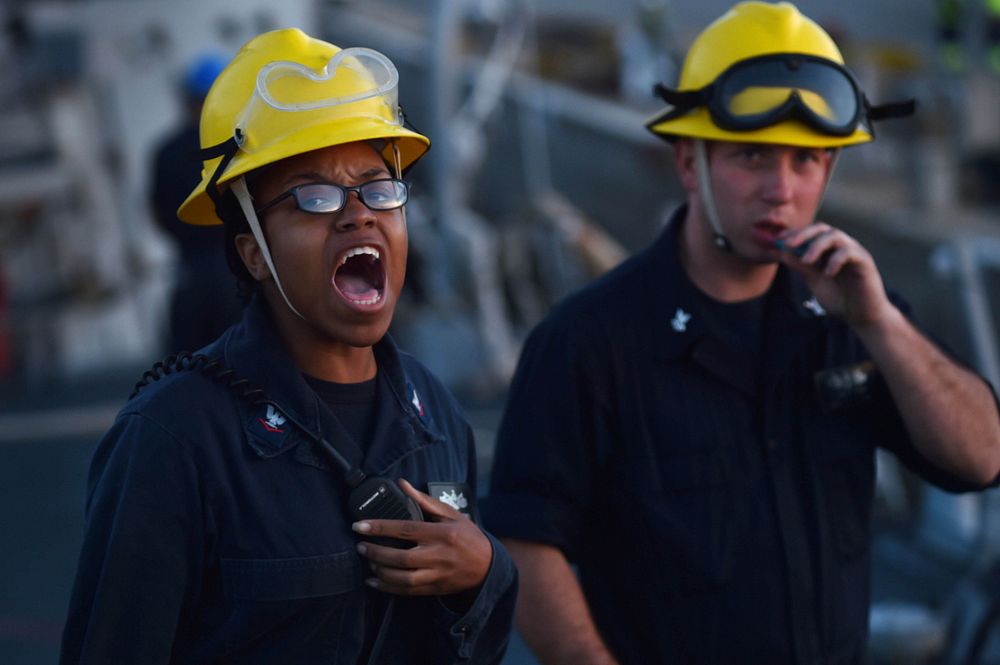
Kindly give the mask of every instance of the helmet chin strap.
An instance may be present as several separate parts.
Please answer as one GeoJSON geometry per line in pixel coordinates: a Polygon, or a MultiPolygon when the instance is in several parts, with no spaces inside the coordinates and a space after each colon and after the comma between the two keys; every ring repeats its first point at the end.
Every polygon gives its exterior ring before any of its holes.
{"type": "MultiPolygon", "coordinates": [[[[402,178],[401,157],[400,151],[396,140],[392,140],[391,145],[394,161],[395,176],[398,180],[402,178]]],[[[405,229],[406,221],[405,205],[400,207],[400,212],[405,229]]]]}
{"type": "Polygon", "coordinates": [[[831,182],[833,174],[837,166],[842,149],[838,147],[830,149],[830,160],[829,167],[827,171],[827,175],[817,208],[817,212],[824,199],[830,182],[831,182]]]}
{"type": "Polygon", "coordinates": [[[301,319],[306,320],[304,316],[293,306],[283,289],[260,224],[253,206],[251,197],[245,182],[245,178],[241,176],[230,185],[234,192],[256,240],[271,274],[274,279],[278,290],[289,309],[301,319]]]}
{"type": "MultiPolygon", "coordinates": [[[[715,203],[709,168],[706,144],[704,139],[694,139],[695,155],[695,166],[698,179],[699,196],[708,221],[713,233],[713,241],[716,247],[724,251],[733,252],[731,243],[724,235],[715,203]]],[[[841,148],[832,148],[830,161],[817,209],[821,206],[839,159],[841,148]]]]}
{"type": "Polygon", "coordinates": [[[698,179],[699,196],[708,221],[713,233],[713,241],[716,247],[723,251],[732,252],[732,245],[723,233],[714,199],[714,195],[710,177],[707,153],[706,142],[700,138],[694,140],[695,156],[695,166],[698,179]]]}

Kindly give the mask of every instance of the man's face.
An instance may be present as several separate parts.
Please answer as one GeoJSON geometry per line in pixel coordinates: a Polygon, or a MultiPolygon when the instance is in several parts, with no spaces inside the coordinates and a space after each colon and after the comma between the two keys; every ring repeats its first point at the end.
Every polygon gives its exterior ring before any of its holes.
{"type": "Polygon", "coordinates": [[[773,262],[779,257],[774,245],[775,238],[785,230],[802,228],[812,222],[822,198],[832,157],[827,149],[747,143],[712,142],[707,145],[713,195],[723,233],[730,242],[735,255],[753,262],[773,262]]]}
{"type": "MultiPolygon", "coordinates": [[[[407,233],[402,210],[374,211],[364,206],[355,192],[350,192],[343,210],[327,214],[314,214],[299,210],[293,197],[288,197],[262,213],[262,222],[274,263],[286,295],[306,321],[292,315],[289,321],[329,340],[355,347],[369,347],[383,337],[389,326],[404,279],[407,257],[407,233]]],[[[269,167],[254,184],[255,204],[259,206],[297,185],[309,183],[331,183],[343,186],[353,186],[377,179],[390,178],[391,174],[375,150],[366,143],[352,143],[327,148],[291,157],[269,167]]],[[[270,279],[263,283],[265,294],[277,312],[286,308],[270,279]]]]}

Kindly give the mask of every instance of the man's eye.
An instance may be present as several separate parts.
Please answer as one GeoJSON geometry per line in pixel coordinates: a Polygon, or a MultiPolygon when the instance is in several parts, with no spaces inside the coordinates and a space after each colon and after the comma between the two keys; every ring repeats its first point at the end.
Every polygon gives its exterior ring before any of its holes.
{"type": "Polygon", "coordinates": [[[804,151],[800,151],[797,156],[798,162],[802,164],[807,164],[811,165],[816,164],[822,164],[825,159],[825,152],[821,150],[808,150],[804,151]]]}

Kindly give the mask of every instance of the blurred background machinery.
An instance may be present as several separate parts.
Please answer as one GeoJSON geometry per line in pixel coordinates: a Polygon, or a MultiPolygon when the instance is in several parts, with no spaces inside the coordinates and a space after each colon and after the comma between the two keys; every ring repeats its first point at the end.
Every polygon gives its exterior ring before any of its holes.
{"type": "MultiPolygon", "coordinates": [[[[82,526],[83,486],[89,452],[142,369],[165,353],[168,296],[177,278],[177,250],[153,222],[149,202],[152,150],[183,114],[175,86],[189,62],[207,50],[231,54],[252,34],[293,24],[342,46],[368,46],[389,54],[401,72],[401,98],[410,121],[435,142],[427,161],[413,172],[408,290],[392,331],[399,341],[434,369],[465,403],[478,436],[484,479],[491,459],[493,431],[523,337],[554,301],[649,242],[681,197],[665,145],[644,131],[643,120],[659,106],[650,91],[654,81],[675,82],[681,54],[700,29],[732,3],[728,0],[318,0],[32,0],[8,0],[0,9],[0,482],[0,567],[11,582],[0,596],[0,662],[53,663],[82,526]]],[[[917,96],[918,116],[882,129],[876,143],[846,150],[821,215],[859,237],[874,254],[889,284],[899,287],[938,337],[1000,385],[996,320],[1000,290],[1000,4],[995,0],[800,0],[799,7],[833,33],[873,101],[917,96]]],[[[876,663],[1000,663],[1000,501],[996,493],[956,497],[928,488],[886,457],[880,458],[871,649],[876,663]]],[[[516,640],[507,664],[534,662],[516,640]]]]}

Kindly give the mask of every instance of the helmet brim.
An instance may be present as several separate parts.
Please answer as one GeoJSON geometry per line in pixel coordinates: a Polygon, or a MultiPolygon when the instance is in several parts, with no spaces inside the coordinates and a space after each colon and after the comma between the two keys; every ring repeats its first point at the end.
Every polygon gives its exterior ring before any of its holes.
{"type": "Polygon", "coordinates": [[[681,117],[659,121],[661,113],[647,121],[646,126],[652,132],[670,142],[679,138],[693,138],[740,143],[762,143],[812,148],[834,148],[865,143],[873,140],[873,135],[859,126],[853,133],[845,136],[834,136],[821,133],[797,120],[787,120],[772,126],[749,131],[733,131],[722,129],[715,125],[707,109],[697,108],[681,117]]]}
{"type": "MultiPolygon", "coordinates": [[[[259,168],[293,156],[333,146],[361,141],[386,140],[386,145],[381,154],[388,164],[394,164],[392,142],[397,145],[400,155],[400,168],[405,171],[424,155],[430,148],[430,141],[427,137],[403,127],[388,127],[383,123],[372,122],[348,127],[340,126],[325,128],[310,127],[282,142],[279,151],[271,150],[255,155],[238,152],[216,184],[221,192],[228,183],[259,168]]],[[[180,207],[177,213],[180,219],[189,224],[206,226],[223,224],[217,214],[214,203],[205,189],[222,157],[207,161],[202,173],[202,180],[180,207]]]]}

